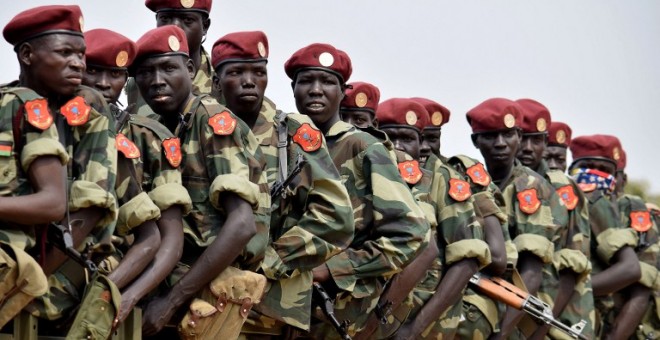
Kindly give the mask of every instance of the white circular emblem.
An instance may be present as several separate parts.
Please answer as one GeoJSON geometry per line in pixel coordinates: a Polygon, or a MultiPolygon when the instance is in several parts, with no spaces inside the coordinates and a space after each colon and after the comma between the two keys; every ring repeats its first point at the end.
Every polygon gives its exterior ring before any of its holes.
{"type": "Polygon", "coordinates": [[[328,67],[332,66],[334,62],[334,58],[333,55],[328,52],[324,52],[320,54],[318,59],[321,66],[328,67]]]}
{"type": "Polygon", "coordinates": [[[175,52],[180,50],[180,43],[176,36],[172,35],[170,35],[168,39],[168,44],[171,50],[175,52]]]}
{"type": "Polygon", "coordinates": [[[258,52],[261,57],[264,58],[267,56],[266,53],[266,49],[264,44],[262,43],[264,42],[259,41],[257,45],[258,52]]]}

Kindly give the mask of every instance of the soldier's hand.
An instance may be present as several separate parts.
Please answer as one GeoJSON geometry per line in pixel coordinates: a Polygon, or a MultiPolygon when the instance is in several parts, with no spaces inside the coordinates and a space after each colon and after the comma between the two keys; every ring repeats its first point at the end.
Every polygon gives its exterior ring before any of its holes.
{"type": "Polygon", "coordinates": [[[115,328],[120,324],[118,323],[124,322],[138,301],[131,296],[127,294],[122,294],[122,298],[119,311],[117,316],[114,321],[113,328],[115,328]]]}
{"type": "Polygon", "coordinates": [[[152,336],[159,332],[170,320],[177,309],[170,299],[166,297],[160,297],[150,302],[147,306],[142,319],[142,326],[143,334],[147,336],[152,336]]]}

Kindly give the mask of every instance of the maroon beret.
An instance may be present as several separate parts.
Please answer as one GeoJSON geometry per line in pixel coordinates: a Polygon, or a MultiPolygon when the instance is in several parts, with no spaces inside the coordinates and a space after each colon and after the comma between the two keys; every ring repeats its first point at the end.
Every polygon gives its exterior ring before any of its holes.
{"type": "Polygon", "coordinates": [[[551,116],[549,110],[542,104],[532,99],[520,99],[515,101],[517,102],[522,110],[522,118],[520,127],[521,127],[523,133],[527,134],[538,133],[546,133],[551,122],[551,116]]]}
{"type": "Polygon", "coordinates": [[[440,128],[449,121],[450,117],[450,112],[447,108],[440,104],[432,100],[425,98],[415,97],[410,99],[412,99],[424,106],[428,114],[429,118],[428,122],[425,128],[440,128]]]}
{"type": "Polygon", "coordinates": [[[468,122],[471,126],[473,133],[481,133],[519,127],[521,123],[521,108],[516,102],[502,98],[492,98],[483,102],[469,111],[466,115],[468,122]]]}
{"type": "Polygon", "coordinates": [[[354,82],[347,84],[348,86],[345,92],[345,95],[340,105],[340,109],[357,110],[367,110],[375,113],[378,108],[380,97],[380,91],[375,85],[364,82],[354,82]]]}
{"type": "Polygon", "coordinates": [[[137,42],[138,51],[135,60],[165,55],[180,55],[189,56],[188,44],[184,31],[176,25],[166,25],[151,30],[145,33],[137,42]]]}
{"type": "Polygon", "coordinates": [[[228,34],[218,39],[214,44],[212,50],[212,64],[214,68],[218,68],[222,64],[229,62],[246,61],[266,61],[268,56],[269,49],[268,40],[264,32],[258,31],[249,31],[245,32],[237,32],[228,34]]]}
{"type": "Polygon", "coordinates": [[[352,72],[352,67],[350,57],[344,52],[337,49],[333,46],[328,44],[315,43],[307,46],[295,52],[286,62],[284,66],[286,74],[294,81],[298,72],[305,69],[320,69],[334,74],[338,76],[342,82],[347,82],[352,72]]]}
{"type": "Polygon", "coordinates": [[[380,129],[389,126],[403,126],[413,128],[420,132],[428,123],[429,119],[428,114],[423,105],[412,99],[408,98],[391,98],[379,104],[376,114],[376,119],[377,117],[380,129]]]}
{"type": "Polygon", "coordinates": [[[86,47],[86,64],[110,68],[128,68],[134,60],[137,53],[137,46],[132,40],[118,33],[105,29],[94,29],[84,33],[86,47]]]}
{"type": "Polygon", "coordinates": [[[625,170],[625,169],[627,165],[627,153],[624,151],[626,150],[621,149],[620,153],[620,157],[618,161],[617,162],[617,169],[621,171],[625,170]]]}
{"type": "Polygon", "coordinates": [[[81,10],[78,5],[53,5],[36,7],[22,12],[16,15],[4,28],[3,33],[5,40],[16,47],[20,44],[34,38],[48,34],[69,34],[83,36],[82,30],[83,30],[84,21],[81,10]]]}
{"type": "Polygon", "coordinates": [[[210,12],[212,5],[212,0],[145,0],[145,6],[154,12],[166,10],[193,11],[197,11],[204,12],[208,14],[210,12]]]}
{"type": "Polygon", "coordinates": [[[574,138],[571,143],[570,148],[572,155],[574,161],[581,158],[604,158],[610,160],[615,163],[618,163],[621,158],[621,143],[617,137],[609,135],[599,135],[582,136],[574,138]]]}
{"type": "Polygon", "coordinates": [[[548,144],[552,146],[562,146],[566,147],[570,146],[571,142],[572,131],[570,127],[566,124],[562,122],[552,121],[550,125],[549,132],[548,144]]]}

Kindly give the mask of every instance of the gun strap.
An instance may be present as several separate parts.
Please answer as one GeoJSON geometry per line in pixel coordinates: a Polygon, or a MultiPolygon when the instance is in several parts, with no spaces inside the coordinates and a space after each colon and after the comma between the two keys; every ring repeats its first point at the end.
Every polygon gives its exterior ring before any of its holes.
{"type": "Polygon", "coordinates": [[[286,120],[287,113],[279,110],[275,117],[275,121],[277,124],[278,144],[277,142],[279,166],[278,171],[278,183],[283,183],[287,177],[288,169],[288,156],[287,152],[288,140],[288,132],[286,120]]]}

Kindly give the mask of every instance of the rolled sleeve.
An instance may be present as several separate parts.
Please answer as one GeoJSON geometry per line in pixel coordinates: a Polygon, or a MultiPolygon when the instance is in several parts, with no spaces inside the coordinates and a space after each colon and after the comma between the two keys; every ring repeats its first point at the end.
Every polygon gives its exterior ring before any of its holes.
{"type": "Polygon", "coordinates": [[[473,258],[479,262],[479,267],[482,268],[491,263],[491,254],[488,245],[483,241],[476,239],[464,239],[447,245],[445,252],[446,263],[449,265],[460,260],[473,258]]]}
{"type": "Polygon", "coordinates": [[[160,218],[160,210],[154,203],[146,193],[142,192],[134,197],[119,208],[117,223],[117,231],[121,237],[122,236],[129,234],[132,229],[141,225],[147,221],[160,218]]]}
{"type": "Polygon", "coordinates": [[[513,241],[519,253],[522,252],[527,251],[539,257],[545,265],[553,261],[553,257],[554,247],[553,243],[546,238],[542,236],[534,234],[519,234],[513,241]]]}
{"type": "Polygon", "coordinates": [[[54,156],[58,157],[62,165],[67,164],[69,157],[63,146],[57,140],[47,139],[37,139],[25,145],[21,153],[21,165],[23,170],[27,172],[33,161],[42,156],[54,156]]]}
{"type": "Polygon", "coordinates": [[[155,188],[148,193],[149,199],[162,211],[166,210],[172,206],[179,205],[182,207],[182,214],[185,216],[192,210],[192,202],[188,191],[181,185],[177,183],[166,183],[155,188]]]}
{"type": "Polygon", "coordinates": [[[581,251],[565,248],[555,252],[553,262],[555,267],[558,271],[565,270],[570,270],[579,275],[578,281],[582,281],[591,271],[591,264],[588,258],[581,251]]]}
{"type": "Polygon", "coordinates": [[[342,252],[329,259],[326,264],[337,287],[345,291],[353,292],[357,281],[350,257],[348,253],[342,252]]]}
{"type": "Polygon", "coordinates": [[[74,211],[91,207],[97,207],[106,210],[106,212],[97,225],[106,225],[114,221],[117,217],[117,209],[115,197],[109,192],[105,190],[95,183],[87,181],[74,181],[70,190],[70,195],[69,210],[74,211]]]}
{"type": "Polygon", "coordinates": [[[222,210],[219,200],[220,194],[224,192],[231,192],[236,194],[241,198],[248,202],[252,206],[255,211],[258,207],[259,195],[259,188],[256,184],[249,181],[247,177],[240,176],[233,174],[223,174],[217,176],[213,181],[210,187],[211,204],[218,210],[222,210]]]}
{"type": "Polygon", "coordinates": [[[608,263],[617,251],[626,246],[634,247],[637,245],[638,239],[636,233],[633,229],[628,228],[624,229],[608,229],[604,231],[597,236],[597,254],[602,260],[608,263]]]}
{"type": "Polygon", "coordinates": [[[660,290],[660,279],[658,269],[653,266],[646,263],[640,261],[641,274],[641,278],[638,282],[643,285],[654,290],[660,290]]]}
{"type": "Polygon", "coordinates": [[[480,213],[481,217],[495,216],[499,220],[501,224],[507,223],[507,217],[505,213],[498,207],[495,201],[494,197],[492,193],[488,191],[484,191],[473,194],[474,204],[477,208],[480,213]]]}

